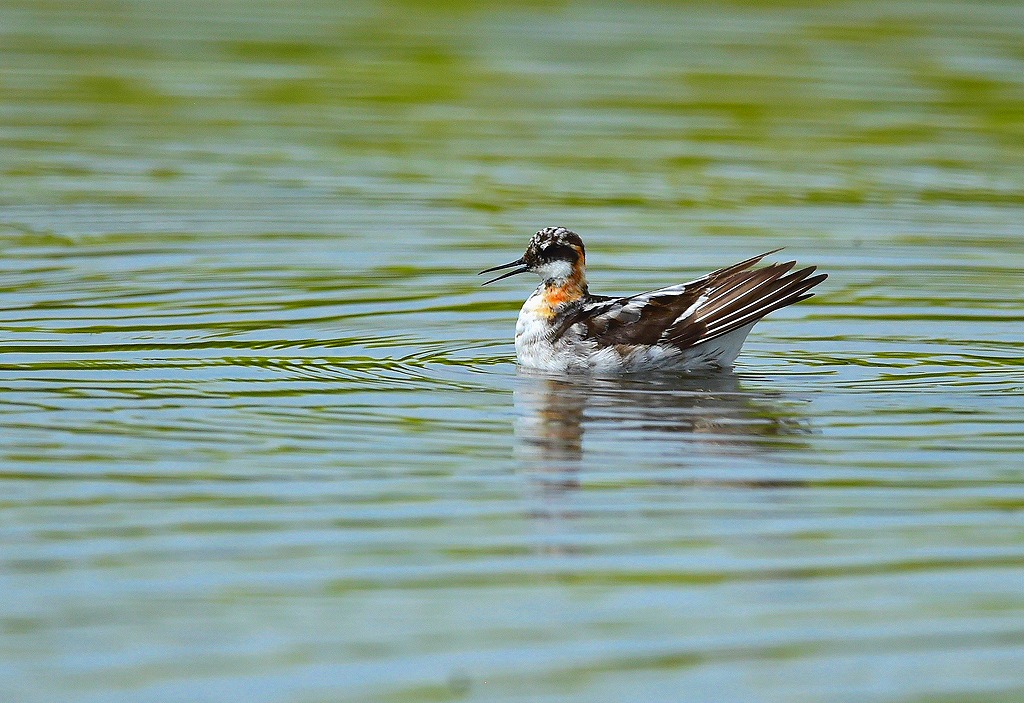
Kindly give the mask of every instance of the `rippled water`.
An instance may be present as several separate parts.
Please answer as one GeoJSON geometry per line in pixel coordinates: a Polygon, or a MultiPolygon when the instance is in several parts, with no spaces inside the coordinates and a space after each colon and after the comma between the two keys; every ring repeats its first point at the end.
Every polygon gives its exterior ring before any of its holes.
{"type": "Polygon", "coordinates": [[[1018,701],[1024,699],[1024,301],[1024,6],[1015,3],[663,4],[489,4],[141,1],[112,3],[0,0],[0,388],[0,693],[16,701],[1018,701]],[[774,247],[832,274],[818,296],[757,326],[733,374],[585,380],[516,372],[511,341],[516,313],[532,282],[516,279],[481,290],[475,271],[516,258],[536,228],[567,224],[586,237],[594,292],[623,293],[674,283],[774,247]]]}

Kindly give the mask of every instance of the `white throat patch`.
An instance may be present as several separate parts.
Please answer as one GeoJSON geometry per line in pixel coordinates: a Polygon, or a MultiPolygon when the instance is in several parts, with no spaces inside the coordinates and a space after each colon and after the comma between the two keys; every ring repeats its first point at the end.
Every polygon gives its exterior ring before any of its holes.
{"type": "Polygon", "coordinates": [[[559,279],[566,279],[572,274],[572,266],[569,261],[561,260],[555,260],[538,266],[535,270],[542,280],[559,279]]]}

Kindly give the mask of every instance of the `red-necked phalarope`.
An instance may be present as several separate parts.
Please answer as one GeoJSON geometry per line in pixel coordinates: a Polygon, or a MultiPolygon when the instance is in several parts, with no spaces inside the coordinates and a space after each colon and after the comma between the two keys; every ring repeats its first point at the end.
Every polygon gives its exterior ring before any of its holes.
{"type": "Polygon", "coordinates": [[[813,296],[808,291],[827,278],[826,274],[813,275],[815,266],[790,273],[796,262],[774,263],[758,269],[751,268],[774,250],[715,271],[693,281],[627,297],[614,297],[590,295],[585,276],[585,248],[579,235],[563,227],[548,227],[534,234],[523,257],[513,262],[487,269],[480,274],[512,267],[519,267],[488,281],[484,285],[524,272],[536,272],[543,281],[524,304],[518,318],[515,337],[516,357],[522,366],[560,372],[631,372],[653,370],[693,370],[731,366],[753,325],[770,312],[813,296]]]}

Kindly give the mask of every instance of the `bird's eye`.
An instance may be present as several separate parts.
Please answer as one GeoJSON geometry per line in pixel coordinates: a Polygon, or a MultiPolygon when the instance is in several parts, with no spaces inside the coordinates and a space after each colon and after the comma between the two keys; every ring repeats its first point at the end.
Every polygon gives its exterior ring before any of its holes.
{"type": "Polygon", "coordinates": [[[578,257],[577,252],[569,246],[551,243],[553,244],[545,248],[542,253],[547,259],[563,259],[569,261],[575,261],[578,257]]]}

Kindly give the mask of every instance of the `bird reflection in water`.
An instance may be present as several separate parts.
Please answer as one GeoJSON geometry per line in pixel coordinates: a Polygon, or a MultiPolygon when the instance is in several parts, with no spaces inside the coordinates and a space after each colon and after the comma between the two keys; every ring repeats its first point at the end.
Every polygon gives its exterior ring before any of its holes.
{"type": "Polygon", "coordinates": [[[675,374],[657,377],[588,377],[558,376],[519,368],[514,388],[516,457],[527,473],[540,506],[537,516],[550,523],[574,517],[572,503],[583,469],[629,472],[631,467],[656,466],[658,477],[645,470],[642,478],[652,483],[758,488],[793,487],[794,481],[720,477],[702,477],[702,469],[720,459],[760,456],[773,449],[798,449],[811,430],[795,411],[796,403],[780,394],[745,390],[738,375],[728,371],[703,374],[675,374]],[[589,435],[590,450],[584,448],[584,435],[589,435]]]}

